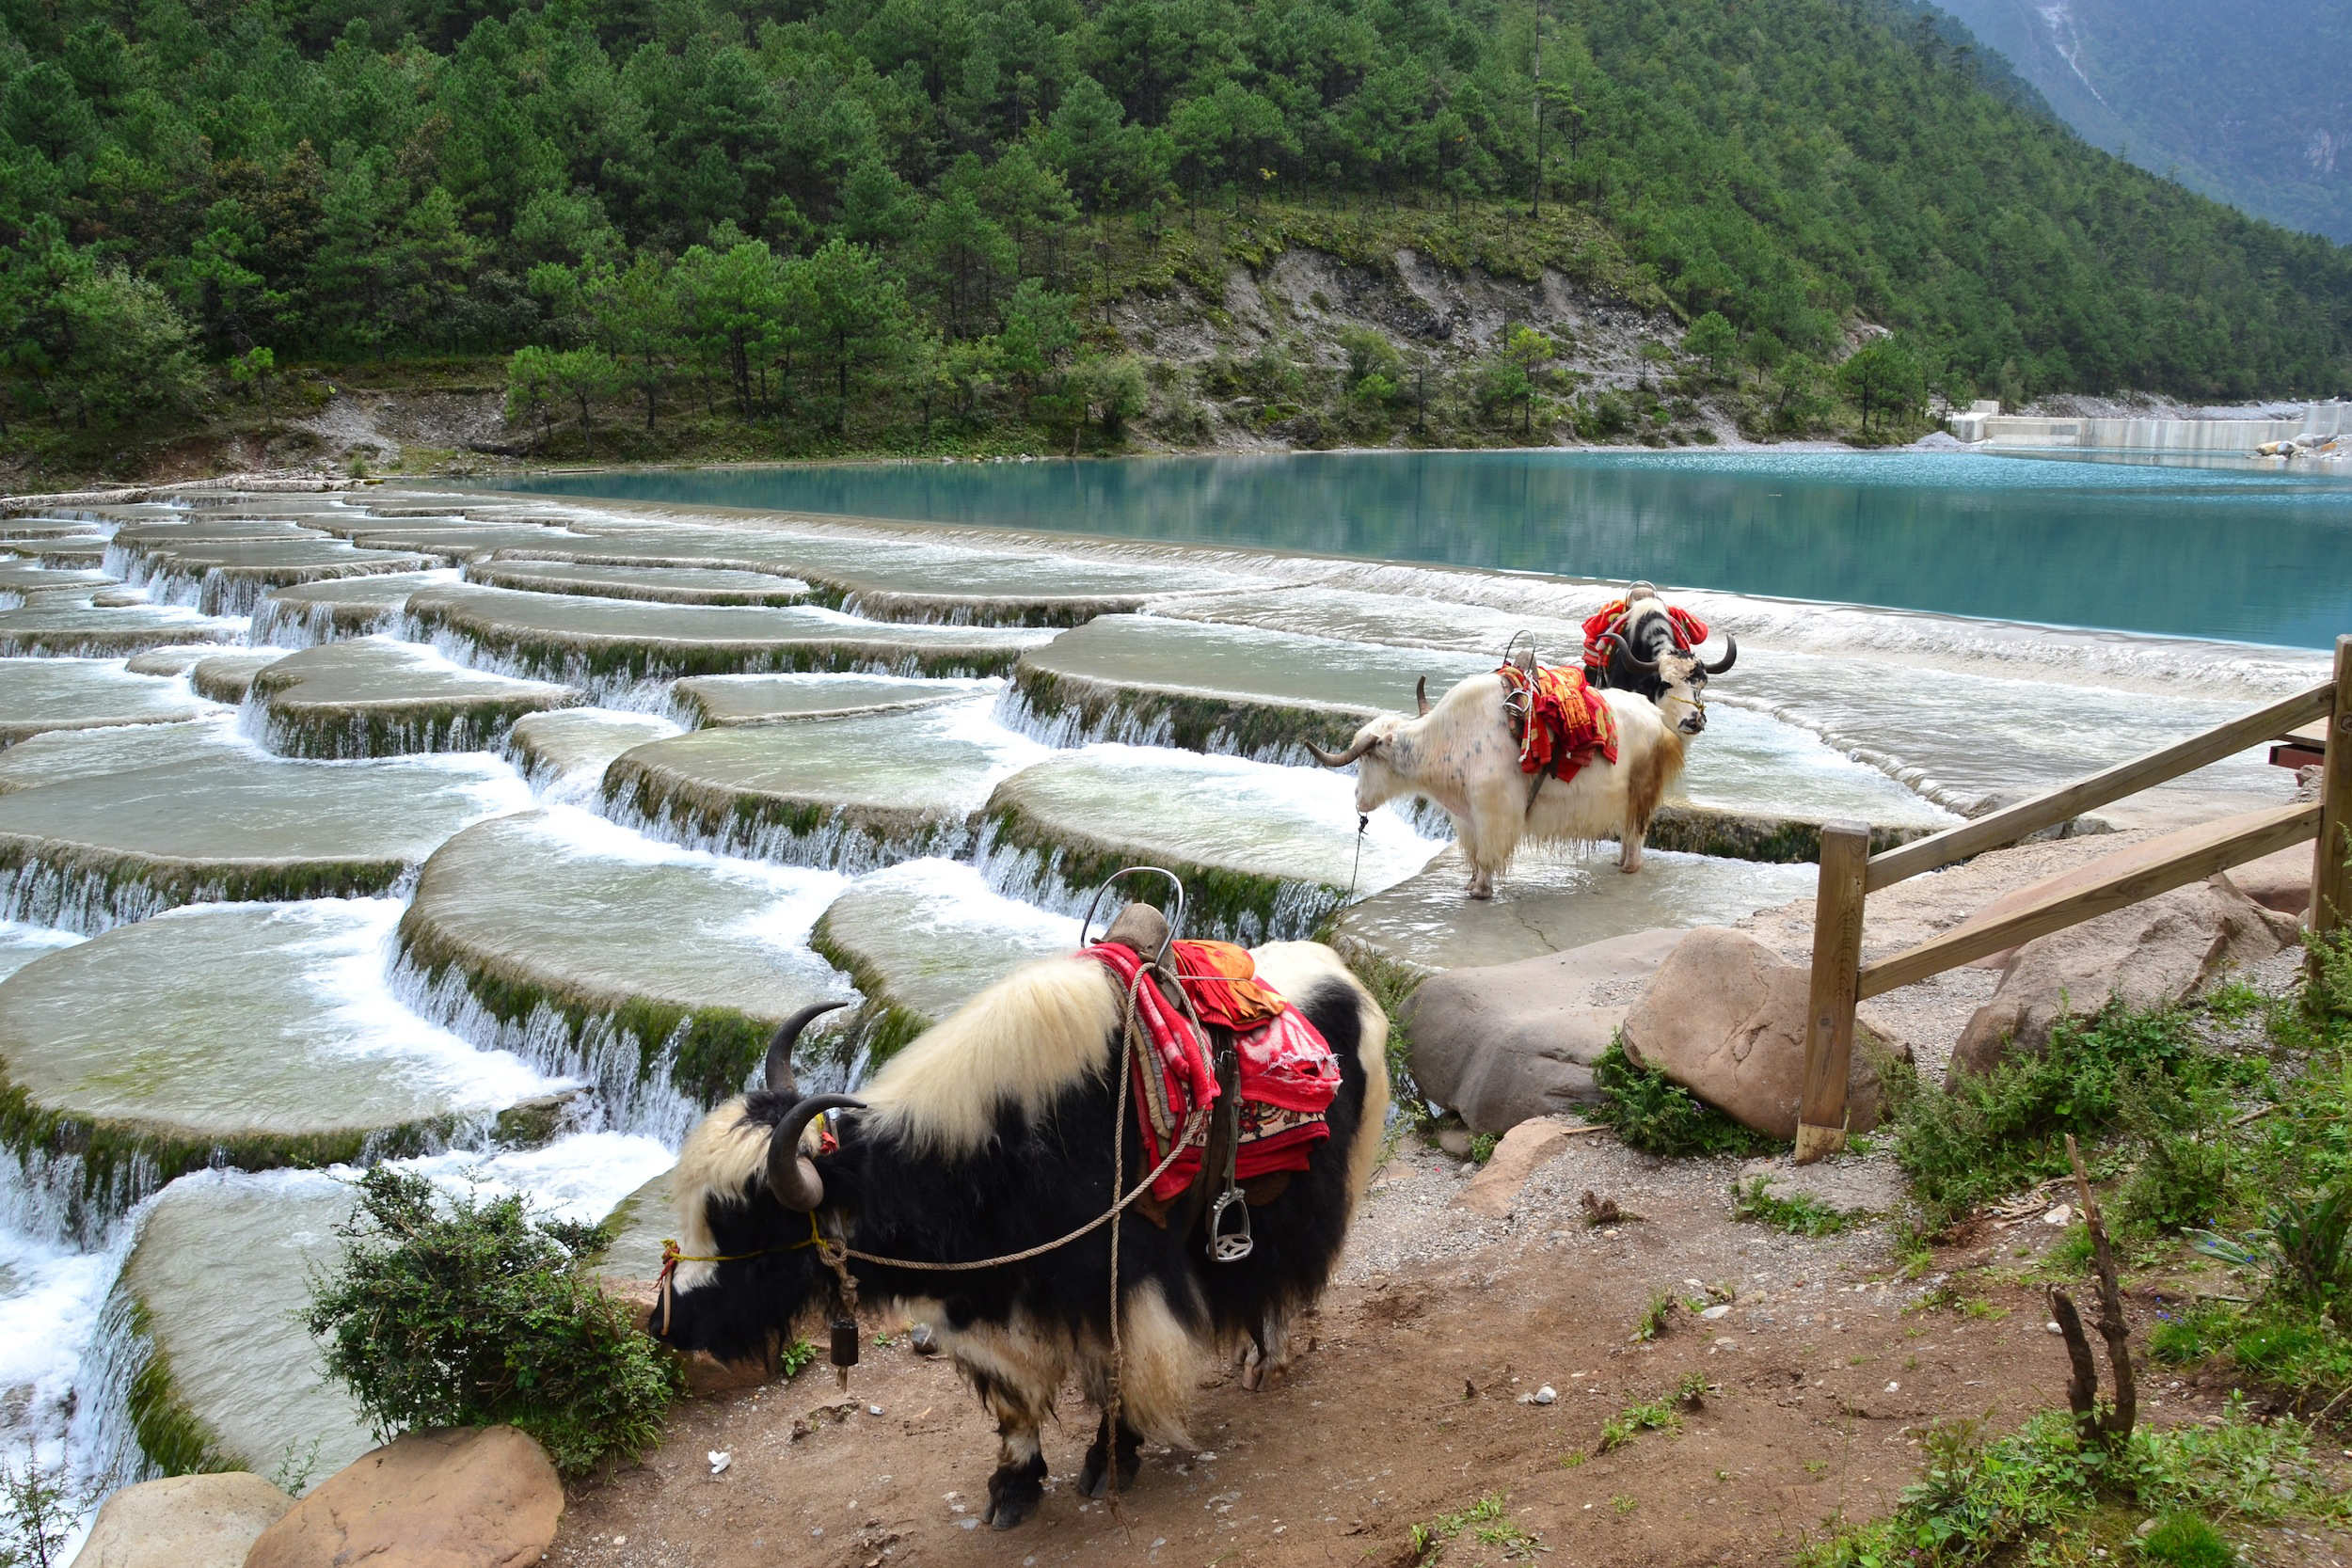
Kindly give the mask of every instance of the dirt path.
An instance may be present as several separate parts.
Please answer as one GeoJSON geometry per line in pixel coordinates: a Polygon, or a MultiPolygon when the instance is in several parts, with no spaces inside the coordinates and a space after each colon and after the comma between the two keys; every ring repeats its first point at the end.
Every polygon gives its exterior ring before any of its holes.
{"type": "MultiPolygon", "coordinates": [[[[1221,1369],[1203,1367],[1188,1452],[1151,1452],[1119,1524],[1070,1487],[1092,1420],[1072,1398],[1045,1447],[1053,1475],[1038,1517],[1009,1534],[977,1526],[994,1436],[951,1370],[898,1344],[867,1352],[844,1407],[822,1366],[783,1386],[682,1404],[666,1448],[643,1469],[575,1493],[551,1564],[832,1565],[1130,1563],[1155,1565],[1411,1564],[1411,1528],[1500,1495],[1507,1520],[1570,1563],[1677,1564],[1785,1560],[1842,1511],[1858,1519],[1884,1510],[1915,1471],[1917,1431],[1939,1417],[1989,1417],[1996,1430],[2064,1399],[2062,1358],[2036,1291],[2021,1283],[1985,1290],[1986,1316],[1918,1306],[1942,1276],[1899,1283],[1883,1228],[1805,1240],[1728,1218],[1733,1162],[1657,1162],[1589,1136],[1535,1174],[1510,1220],[1484,1221],[1450,1201],[1462,1183],[1454,1163],[1425,1151],[1401,1154],[1377,1178],[1341,1277],[1301,1338],[1313,1343],[1283,1387],[1250,1395],[1221,1369]],[[1596,1454],[1603,1421],[1699,1372],[1711,1387],[1679,1433],[1648,1430],[1611,1454],[1596,1454]],[[1681,1311],[1655,1342],[1629,1344],[1629,1332],[1658,1291],[1696,1296],[1692,1281],[1735,1288],[1739,1300],[1715,1323],[1681,1311]],[[1605,1229],[1583,1226],[1576,1200],[1589,1187],[1645,1217],[1605,1229]],[[1546,1384],[1558,1391],[1549,1406],[1518,1402],[1546,1384]],[[732,1456],[721,1475],[704,1458],[714,1449],[732,1456]]],[[[1938,1261],[2026,1263],[2060,1232],[2029,1219],[1938,1261]]],[[[2220,1394],[2161,1387],[2147,1418],[2163,1423],[2218,1411],[2220,1394]]],[[[1473,1524],[1448,1562],[1501,1561],[1507,1542],[1477,1540],[1473,1524]]]]}

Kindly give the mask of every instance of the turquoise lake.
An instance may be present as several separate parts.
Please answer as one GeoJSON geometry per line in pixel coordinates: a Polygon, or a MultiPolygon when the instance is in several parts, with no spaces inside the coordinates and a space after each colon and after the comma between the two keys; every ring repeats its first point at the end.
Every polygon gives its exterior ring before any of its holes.
{"type": "Polygon", "coordinates": [[[1958,452],[1835,453],[1500,452],[1291,454],[950,464],[929,462],[564,474],[500,481],[499,489],[549,495],[841,515],[1275,549],[1616,579],[1645,577],[1666,585],[2048,624],[2305,647],[2325,647],[2352,627],[2352,475],[2316,477],[2251,468],[2006,458],[1958,452]]]}

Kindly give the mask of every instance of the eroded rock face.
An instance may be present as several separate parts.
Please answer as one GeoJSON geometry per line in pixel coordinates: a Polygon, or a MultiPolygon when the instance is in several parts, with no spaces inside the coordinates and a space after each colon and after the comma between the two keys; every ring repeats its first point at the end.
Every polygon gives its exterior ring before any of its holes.
{"type": "Polygon", "coordinates": [[[406,1433],[340,1470],[262,1533],[245,1560],[246,1568],[339,1568],[364,1562],[371,1568],[518,1568],[536,1563],[552,1543],[564,1505],[563,1488],[552,1465],[534,1440],[510,1426],[477,1429],[442,1429],[406,1433]]]}
{"type": "Polygon", "coordinates": [[[2309,910],[2312,886],[2313,847],[2298,844],[2227,872],[2228,881],[2264,909],[2299,918],[2309,910]]]}
{"type": "Polygon", "coordinates": [[[256,1539],[294,1506],[294,1498],[249,1471],[168,1477],[140,1483],[117,1492],[105,1501],[74,1563],[74,1568],[239,1568],[256,1539]]]}
{"type": "Polygon", "coordinates": [[[1426,980],[1405,1005],[1402,1017],[1413,1038],[1411,1064],[1415,1080],[1430,1098],[1457,1111],[1474,1132],[1498,1132],[1598,1099],[1591,1071],[1645,986],[1688,931],[1661,929],[1639,932],[1508,964],[1449,971],[1426,980]]]}
{"type": "MultiPolygon", "coordinates": [[[[1809,977],[1806,967],[1789,962],[1744,933],[1717,927],[1691,930],[1663,961],[1621,1026],[1625,1053],[1638,1065],[1655,1068],[1733,1118],[1770,1136],[1793,1139],[1797,1128],[1809,977]]],[[[1848,1086],[1849,1131],[1867,1132],[1877,1124],[1883,1107],[1876,1061],[1886,1055],[1910,1060],[1910,1048],[1883,1028],[1871,1028],[1866,1012],[1857,1026],[1848,1086]]]]}
{"type": "Polygon", "coordinates": [[[2114,999],[2139,1009],[2187,1001],[2223,972],[2273,957],[2296,935],[2295,917],[2263,908],[2220,876],[2028,942],[2016,950],[1993,998],[1974,1014],[1954,1049],[1950,1076],[1984,1071],[2014,1051],[2040,1052],[2059,1017],[2095,1013],[2114,999]]]}

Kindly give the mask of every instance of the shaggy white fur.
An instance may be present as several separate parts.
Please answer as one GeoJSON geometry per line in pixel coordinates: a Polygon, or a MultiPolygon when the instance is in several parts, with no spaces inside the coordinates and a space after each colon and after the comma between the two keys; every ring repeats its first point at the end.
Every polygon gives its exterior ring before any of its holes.
{"type": "Polygon", "coordinates": [[[860,1092],[873,1124],[891,1131],[913,1147],[951,1157],[967,1154],[987,1141],[1001,1105],[1043,1106],[1084,1075],[1107,1071],[1112,1040],[1121,1020],[1121,992],[1106,970],[1091,958],[1071,957],[1029,964],[979,993],[944,1022],[907,1045],[860,1092]]]}
{"type": "MultiPolygon", "coordinates": [[[[672,1183],[681,1250],[688,1258],[708,1258],[719,1250],[707,1222],[707,1201],[712,1196],[739,1196],[748,1181],[764,1171],[770,1144],[770,1128],[743,1121],[744,1100],[739,1096],[721,1104],[692,1130],[682,1148],[672,1183]]],[[[675,1276],[675,1288],[684,1291],[710,1283],[718,1265],[711,1261],[681,1262],[675,1276]]]]}

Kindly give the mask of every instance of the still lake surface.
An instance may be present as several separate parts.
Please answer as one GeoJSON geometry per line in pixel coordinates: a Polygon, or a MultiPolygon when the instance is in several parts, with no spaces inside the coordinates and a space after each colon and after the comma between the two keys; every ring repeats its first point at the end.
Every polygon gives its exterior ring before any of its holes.
{"type": "Polygon", "coordinates": [[[2317,477],[2253,467],[2010,459],[1959,452],[1837,453],[1505,451],[1328,453],[947,464],[935,462],[564,474],[500,481],[498,488],[548,495],[842,515],[1295,551],[1601,578],[1650,578],[1663,585],[2074,626],[2315,648],[2352,629],[2352,475],[2317,477]]]}

